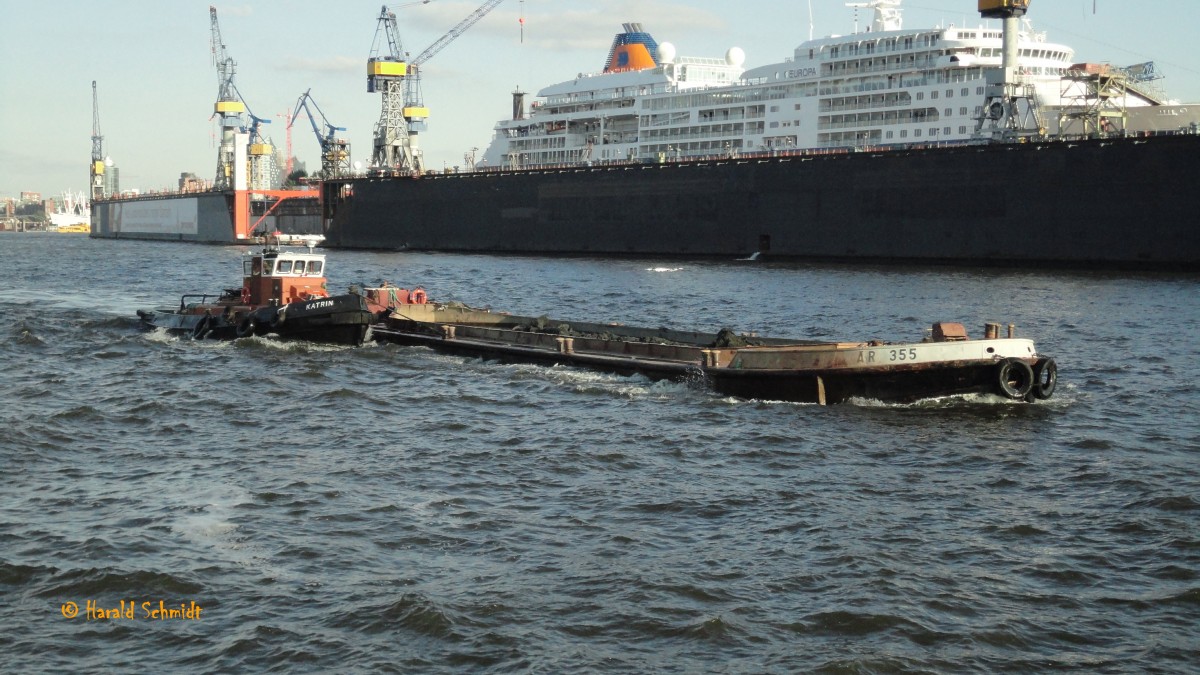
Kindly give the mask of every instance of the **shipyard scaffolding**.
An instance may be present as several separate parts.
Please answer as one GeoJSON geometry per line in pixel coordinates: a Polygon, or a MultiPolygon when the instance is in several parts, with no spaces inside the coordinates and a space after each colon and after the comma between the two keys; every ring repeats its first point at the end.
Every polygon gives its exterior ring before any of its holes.
{"type": "Polygon", "coordinates": [[[1127,74],[1106,64],[1076,64],[1062,78],[1062,99],[1064,106],[1058,120],[1060,136],[1104,136],[1112,134],[1122,135],[1126,132],[1128,120],[1126,104],[1130,89],[1127,74]]]}
{"type": "Polygon", "coordinates": [[[1117,67],[1107,64],[1085,63],[1073,65],[1063,77],[1061,97],[1064,105],[1058,119],[1060,136],[1099,136],[1126,135],[1129,125],[1128,104],[1133,101],[1155,106],[1166,104],[1165,96],[1153,83],[1159,76],[1152,61],[1125,67],[1117,67]]]}

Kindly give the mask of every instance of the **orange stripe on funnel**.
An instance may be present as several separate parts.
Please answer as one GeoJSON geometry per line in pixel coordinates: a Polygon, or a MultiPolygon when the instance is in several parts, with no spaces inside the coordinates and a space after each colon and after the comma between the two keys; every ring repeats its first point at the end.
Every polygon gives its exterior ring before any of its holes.
{"type": "Polygon", "coordinates": [[[610,61],[603,72],[619,72],[641,70],[656,67],[656,62],[644,44],[631,43],[615,47],[610,61]]]}

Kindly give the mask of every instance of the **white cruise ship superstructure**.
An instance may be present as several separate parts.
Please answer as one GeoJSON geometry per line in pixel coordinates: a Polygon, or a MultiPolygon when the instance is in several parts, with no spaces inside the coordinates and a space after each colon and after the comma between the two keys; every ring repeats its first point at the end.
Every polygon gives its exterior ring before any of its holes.
{"type": "MultiPolygon", "coordinates": [[[[658,43],[637,24],[627,24],[615,40],[603,73],[587,74],[542,89],[526,112],[523,93],[514,93],[514,118],[499,122],[481,168],[522,168],[631,160],[654,161],[799,150],[839,150],[902,144],[965,143],[977,138],[988,117],[985,72],[1002,66],[1002,28],[998,26],[903,29],[899,0],[872,0],[849,6],[873,10],[873,20],[866,31],[805,41],[783,62],[745,69],[743,51],[734,46],[721,58],[679,57],[670,43],[658,43]]],[[[1176,128],[1194,120],[1197,112],[1170,106],[1142,80],[1123,76],[1120,91],[1110,88],[1097,97],[1096,75],[1109,67],[1074,64],[1074,49],[1048,40],[1024,21],[1019,39],[1019,76],[1028,93],[1027,111],[1037,111],[1038,133],[1088,132],[1086,118],[1110,131],[1111,119],[1099,113],[1101,107],[1121,111],[1122,130],[1176,128]],[[1158,117],[1126,113],[1154,107],[1158,117]]]]}

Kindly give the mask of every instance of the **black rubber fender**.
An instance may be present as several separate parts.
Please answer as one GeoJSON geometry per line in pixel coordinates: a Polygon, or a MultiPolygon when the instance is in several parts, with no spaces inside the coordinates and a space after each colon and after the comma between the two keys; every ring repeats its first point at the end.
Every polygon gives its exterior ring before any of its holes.
{"type": "Polygon", "coordinates": [[[206,315],[197,323],[192,332],[192,339],[199,340],[206,338],[209,332],[212,321],[211,316],[206,315]]]}
{"type": "Polygon", "coordinates": [[[1043,400],[1050,398],[1053,394],[1056,388],[1057,378],[1057,366],[1054,358],[1047,358],[1039,360],[1033,368],[1033,378],[1034,384],[1032,388],[1032,393],[1035,398],[1043,400]]]}
{"type": "Polygon", "coordinates": [[[248,315],[240,321],[236,329],[236,336],[239,338],[249,337],[254,335],[257,330],[257,322],[252,315],[248,315]]]}
{"type": "Polygon", "coordinates": [[[1002,360],[996,370],[997,383],[1001,394],[1011,399],[1023,399],[1029,394],[1033,387],[1035,382],[1032,368],[1026,362],[1013,358],[1002,360]]]}

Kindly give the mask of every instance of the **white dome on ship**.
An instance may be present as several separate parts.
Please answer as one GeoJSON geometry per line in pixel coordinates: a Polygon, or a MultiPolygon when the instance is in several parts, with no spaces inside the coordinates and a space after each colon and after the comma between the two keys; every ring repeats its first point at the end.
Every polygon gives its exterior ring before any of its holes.
{"type": "Polygon", "coordinates": [[[745,53],[740,47],[732,47],[726,52],[725,59],[728,65],[737,67],[742,65],[745,61],[745,53]]]}
{"type": "Polygon", "coordinates": [[[658,45],[657,54],[660,63],[670,63],[674,61],[676,54],[676,48],[671,42],[663,42],[658,45]]]}

